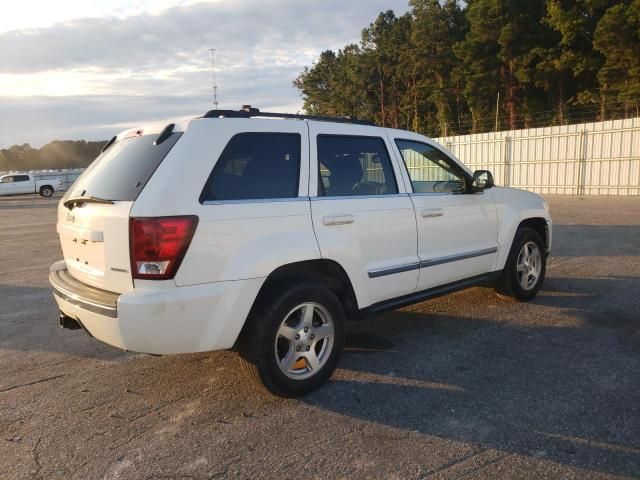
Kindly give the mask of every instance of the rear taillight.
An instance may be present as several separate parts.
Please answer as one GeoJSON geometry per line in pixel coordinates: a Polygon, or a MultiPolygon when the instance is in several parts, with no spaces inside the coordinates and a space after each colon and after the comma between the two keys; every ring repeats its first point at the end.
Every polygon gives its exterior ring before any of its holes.
{"type": "Polygon", "coordinates": [[[134,279],[155,279],[164,280],[173,278],[189,246],[198,222],[198,216],[178,216],[174,217],[130,218],[130,248],[132,275],[134,279]]]}

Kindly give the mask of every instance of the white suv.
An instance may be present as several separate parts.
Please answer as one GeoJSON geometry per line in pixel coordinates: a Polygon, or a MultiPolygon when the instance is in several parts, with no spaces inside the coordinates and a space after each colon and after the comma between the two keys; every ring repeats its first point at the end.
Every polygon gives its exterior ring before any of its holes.
{"type": "Polygon", "coordinates": [[[267,113],[248,107],[238,111],[217,110],[177,124],[145,126],[124,132],[113,138],[60,202],[57,227],[65,259],[51,266],[50,281],[61,315],[61,326],[85,329],[91,336],[122,349],[155,354],[172,354],[236,348],[248,372],[278,396],[297,396],[320,386],[332,375],[343,349],[345,321],[397,308],[474,285],[493,282],[499,292],[523,301],[532,298],[541,286],[551,242],[551,220],[546,203],[537,194],[494,186],[489,171],[471,172],[450,153],[428,138],[411,132],[377,127],[354,119],[267,113]]]}

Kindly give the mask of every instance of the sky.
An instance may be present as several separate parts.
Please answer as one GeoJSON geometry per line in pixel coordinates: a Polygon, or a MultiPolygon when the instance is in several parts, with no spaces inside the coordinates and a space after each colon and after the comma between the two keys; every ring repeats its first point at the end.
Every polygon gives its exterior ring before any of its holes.
{"type": "Polygon", "coordinates": [[[245,103],[269,111],[298,112],[302,107],[302,101],[292,82],[305,66],[310,66],[322,50],[339,48],[359,40],[361,30],[374,20],[380,11],[391,9],[400,15],[408,10],[408,0],[99,0],[22,0],[18,1],[0,0],[4,4],[0,18],[0,148],[26,143],[38,147],[52,140],[104,140],[124,129],[144,123],[203,113],[212,107],[212,78],[210,48],[216,48],[216,71],[220,108],[236,109],[245,103]]]}

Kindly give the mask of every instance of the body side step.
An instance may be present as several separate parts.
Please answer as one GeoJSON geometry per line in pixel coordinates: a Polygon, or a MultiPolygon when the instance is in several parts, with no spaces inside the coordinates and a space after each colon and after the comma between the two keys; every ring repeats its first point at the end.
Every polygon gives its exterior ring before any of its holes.
{"type": "Polygon", "coordinates": [[[444,295],[476,286],[491,286],[501,274],[501,271],[497,271],[472,277],[440,286],[417,292],[407,295],[376,303],[358,311],[358,318],[365,318],[385,312],[394,310],[444,295]]]}

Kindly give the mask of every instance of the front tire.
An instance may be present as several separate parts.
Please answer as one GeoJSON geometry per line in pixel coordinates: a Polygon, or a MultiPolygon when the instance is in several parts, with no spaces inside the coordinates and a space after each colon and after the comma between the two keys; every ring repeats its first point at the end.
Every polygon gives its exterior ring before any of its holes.
{"type": "Polygon", "coordinates": [[[546,256],[544,243],[537,231],[527,227],[518,228],[503,271],[497,285],[496,290],[499,295],[510,297],[522,302],[527,301],[535,297],[542,285],[546,271],[546,256]]]}
{"type": "Polygon", "coordinates": [[[282,290],[276,296],[266,295],[253,309],[239,343],[239,350],[241,363],[248,377],[260,383],[273,394],[284,397],[298,397],[318,388],[330,378],[336,367],[344,347],[344,330],[345,314],[341,303],[332,291],[320,285],[303,284],[282,290]]]}
{"type": "Polygon", "coordinates": [[[42,197],[47,198],[51,197],[53,195],[54,191],[53,187],[47,185],[40,187],[39,193],[42,197]]]}

